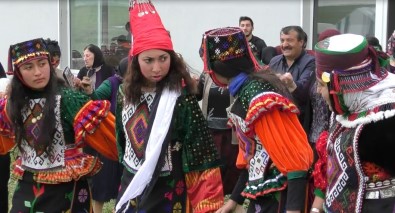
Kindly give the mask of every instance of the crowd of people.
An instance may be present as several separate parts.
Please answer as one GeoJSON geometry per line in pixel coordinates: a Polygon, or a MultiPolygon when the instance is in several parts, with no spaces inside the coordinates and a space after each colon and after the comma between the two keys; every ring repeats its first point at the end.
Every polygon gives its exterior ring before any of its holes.
{"type": "Polygon", "coordinates": [[[126,41],[124,57],[116,65],[105,60],[106,50],[91,43],[83,49],[84,66],[71,81],[59,66],[61,52],[57,40],[37,38],[10,45],[7,73],[0,63],[0,78],[4,78],[0,92],[0,212],[88,212],[101,213],[105,202],[116,199],[113,212],[158,212],[273,213],[277,212],[298,213],[344,213],[395,212],[395,159],[390,156],[395,148],[395,134],[392,128],[395,124],[395,31],[389,39],[385,52],[375,36],[349,34],[331,28],[322,32],[312,50],[305,49],[309,38],[301,26],[284,26],[279,33],[280,45],[268,47],[264,40],[253,34],[254,22],[249,16],[239,17],[239,26],[208,29],[204,32],[199,52],[204,68],[200,77],[191,74],[191,69],[174,47],[169,33],[165,28],[152,2],[134,0],[129,9],[130,20],[125,27],[133,39],[117,37],[118,41],[126,41]],[[8,207],[8,181],[11,175],[17,182],[8,207]],[[16,159],[10,159],[11,150],[15,153],[16,159]]]}

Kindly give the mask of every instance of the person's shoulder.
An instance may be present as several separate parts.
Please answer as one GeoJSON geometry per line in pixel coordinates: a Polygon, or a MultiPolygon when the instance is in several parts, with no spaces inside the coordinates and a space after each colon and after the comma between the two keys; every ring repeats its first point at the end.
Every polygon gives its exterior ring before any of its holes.
{"type": "Polygon", "coordinates": [[[312,50],[304,50],[304,53],[302,57],[309,60],[315,60],[314,51],[312,50]]]}
{"type": "Polygon", "coordinates": [[[253,35],[252,36],[252,40],[254,40],[258,42],[258,41],[263,42],[264,42],[264,40],[257,36],[253,35]]]}
{"type": "Polygon", "coordinates": [[[279,54],[281,55],[277,55],[273,57],[270,61],[269,65],[270,67],[275,64],[279,64],[282,60],[283,56],[283,54],[279,54]]]}
{"type": "Polygon", "coordinates": [[[310,54],[305,50],[300,57],[299,64],[306,64],[306,65],[311,63],[315,63],[315,56],[314,56],[311,54],[310,54]]]}

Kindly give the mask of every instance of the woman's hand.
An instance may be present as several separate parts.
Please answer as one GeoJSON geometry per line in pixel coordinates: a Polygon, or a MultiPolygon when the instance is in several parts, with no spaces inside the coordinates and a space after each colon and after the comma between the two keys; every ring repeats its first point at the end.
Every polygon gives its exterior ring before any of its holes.
{"type": "Polygon", "coordinates": [[[312,213],[317,213],[317,212],[319,213],[324,212],[323,209],[323,205],[325,200],[323,198],[316,196],[315,197],[312,205],[311,212],[312,213]]]}
{"type": "Polygon", "coordinates": [[[91,84],[92,84],[92,82],[89,77],[84,76],[82,80],[81,82],[80,80],[80,88],[82,88],[82,89],[85,93],[89,95],[93,93],[93,88],[91,84]]]}
{"type": "Polygon", "coordinates": [[[216,213],[229,213],[233,212],[238,204],[234,201],[230,199],[225,203],[225,205],[221,207],[221,208],[216,211],[216,213]]]}
{"type": "Polygon", "coordinates": [[[73,83],[75,88],[79,88],[81,84],[81,80],[79,78],[75,77],[73,79],[73,83]]]}

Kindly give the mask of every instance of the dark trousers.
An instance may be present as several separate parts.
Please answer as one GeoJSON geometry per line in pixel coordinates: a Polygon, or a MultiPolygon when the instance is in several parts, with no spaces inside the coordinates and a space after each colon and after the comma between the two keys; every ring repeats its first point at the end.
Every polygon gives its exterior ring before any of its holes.
{"type": "Polygon", "coordinates": [[[10,157],[9,153],[5,155],[0,155],[0,213],[7,213],[8,211],[8,182],[10,175],[10,157]]]}

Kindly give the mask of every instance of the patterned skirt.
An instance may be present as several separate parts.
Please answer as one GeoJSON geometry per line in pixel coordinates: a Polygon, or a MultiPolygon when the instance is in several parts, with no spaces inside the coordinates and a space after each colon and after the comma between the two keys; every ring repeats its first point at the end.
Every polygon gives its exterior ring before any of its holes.
{"type": "MultiPolygon", "coordinates": [[[[159,177],[152,191],[148,197],[146,202],[140,203],[140,197],[132,200],[124,205],[122,209],[117,212],[128,213],[138,213],[142,212],[147,213],[185,213],[187,208],[186,203],[186,189],[185,182],[182,175],[175,175],[172,170],[173,175],[163,177],[159,177]]],[[[121,181],[121,189],[118,196],[118,202],[121,197],[132,179],[134,175],[125,169],[121,181]]]]}
{"type": "Polygon", "coordinates": [[[23,179],[18,181],[12,200],[12,205],[10,213],[24,213],[37,212],[46,213],[63,212],[67,213],[92,212],[91,201],[91,193],[87,182],[85,179],[81,180],[58,184],[45,184],[34,181],[32,173],[25,172],[23,179]]]}

